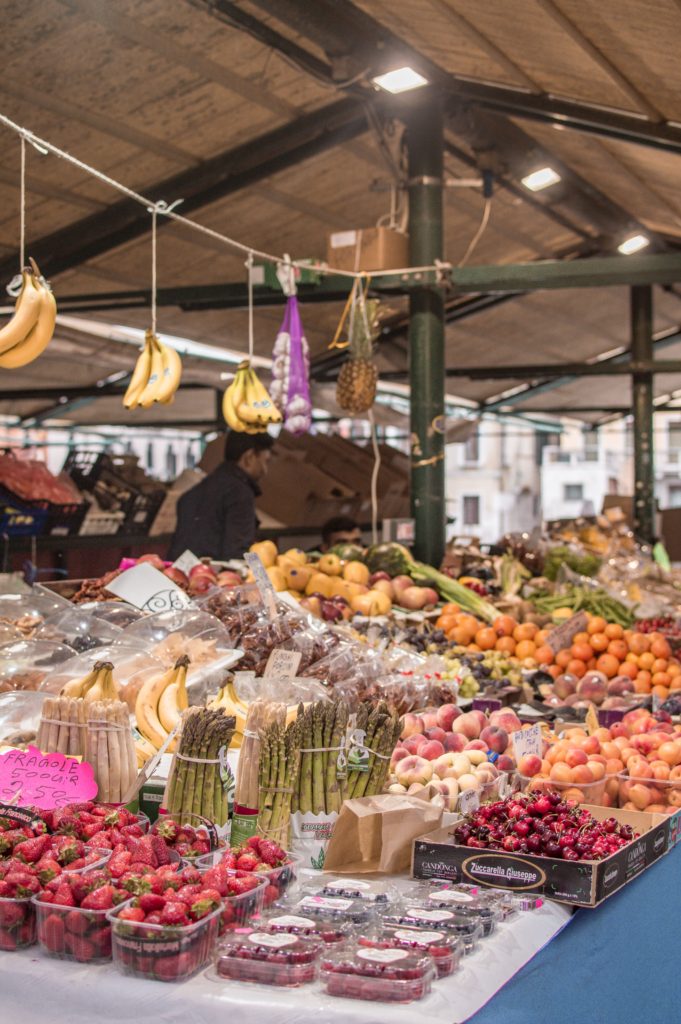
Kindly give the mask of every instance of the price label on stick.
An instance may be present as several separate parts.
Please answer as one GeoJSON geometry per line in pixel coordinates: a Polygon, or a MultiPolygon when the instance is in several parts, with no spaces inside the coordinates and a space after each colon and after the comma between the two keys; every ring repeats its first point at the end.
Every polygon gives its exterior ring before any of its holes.
{"type": "Polygon", "coordinates": [[[570,647],[575,636],[579,633],[585,631],[588,624],[588,617],[585,611],[581,611],[571,617],[551,631],[547,637],[545,642],[552,650],[556,654],[560,651],[570,647]]]}
{"type": "Polygon", "coordinates": [[[459,795],[459,809],[462,814],[468,814],[478,809],[480,805],[479,794],[477,790],[466,790],[459,795]]]}
{"type": "Polygon", "coordinates": [[[275,618],[277,614],[276,607],[276,593],[260,557],[255,552],[248,552],[243,556],[246,562],[253,575],[256,584],[260,592],[268,614],[271,618],[275,618]]]}
{"type": "Polygon", "coordinates": [[[298,651],[289,650],[281,648],[276,648],[272,650],[268,660],[262,677],[270,677],[274,676],[287,679],[295,677],[302,657],[302,653],[298,651]]]}
{"type": "Polygon", "coordinates": [[[187,549],[172,563],[172,567],[179,570],[187,575],[189,575],[190,570],[196,566],[201,564],[201,560],[188,549],[187,549]]]}
{"type": "Polygon", "coordinates": [[[542,746],[541,727],[538,723],[526,729],[516,731],[512,734],[515,753],[517,762],[522,756],[531,755],[542,756],[542,746]]]}
{"type": "Polygon", "coordinates": [[[14,749],[0,755],[0,801],[38,807],[47,810],[63,806],[69,803],[94,799],[98,789],[91,764],[59,753],[44,754],[34,746],[29,746],[26,751],[14,749]]]}

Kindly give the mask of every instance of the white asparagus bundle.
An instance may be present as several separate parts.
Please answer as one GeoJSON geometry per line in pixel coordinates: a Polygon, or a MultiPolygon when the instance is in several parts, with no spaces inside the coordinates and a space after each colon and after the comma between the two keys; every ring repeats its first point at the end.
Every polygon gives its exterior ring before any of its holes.
{"type": "Polygon", "coordinates": [[[43,703],[40,724],[37,735],[36,746],[45,753],[60,753],[72,756],[82,756],[84,752],[85,736],[85,704],[83,700],[69,697],[46,697],[43,703]]]}
{"type": "Polygon", "coordinates": [[[277,724],[284,725],[288,706],[284,704],[257,699],[249,704],[244,736],[238,762],[234,801],[240,806],[255,809],[259,808],[259,765],[261,737],[270,725],[277,724]]]}
{"type": "Polygon", "coordinates": [[[136,758],[127,705],[121,701],[106,700],[89,703],[87,710],[87,725],[86,758],[92,767],[98,787],[98,801],[105,803],[120,803],[137,773],[136,758]]]}

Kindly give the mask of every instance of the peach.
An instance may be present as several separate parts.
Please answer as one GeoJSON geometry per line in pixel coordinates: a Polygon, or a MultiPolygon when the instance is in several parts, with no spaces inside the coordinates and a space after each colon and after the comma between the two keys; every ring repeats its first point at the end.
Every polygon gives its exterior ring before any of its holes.
{"type": "Polygon", "coordinates": [[[639,783],[635,783],[629,790],[628,796],[630,801],[637,810],[643,810],[648,806],[651,801],[651,794],[648,787],[639,783]]]}
{"type": "Polygon", "coordinates": [[[408,713],[403,716],[401,721],[402,727],[401,738],[406,738],[415,734],[420,734],[424,732],[425,728],[422,717],[413,713],[408,713]]]}
{"type": "Polygon", "coordinates": [[[468,773],[460,776],[458,780],[458,784],[460,792],[464,792],[470,790],[479,790],[481,787],[481,783],[477,776],[473,774],[468,773]]]}
{"type": "Polygon", "coordinates": [[[463,750],[467,741],[465,736],[461,733],[448,732],[443,743],[446,751],[459,752],[463,750]]]}
{"type": "Polygon", "coordinates": [[[484,712],[476,709],[468,712],[470,715],[474,715],[477,719],[480,727],[480,731],[486,727],[489,723],[487,717],[484,712]]]}
{"type": "Polygon", "coordinates": [[[557,762],[552,766],[549,777],[552,781],[566,783],[572,783],[572,770],[564,762],[557,762]]]}
{"type": "Polygon", "coordinates": [[[447,792],[445,794],[446,806],[447,811],[455,811],[459,793],[459,786],[457,780],[453,778],[448,777],[443,779],[441,784],[447,792]]]}
{"type": "Polygon", "coordinates": [[[648,755],[661,746],[663,741],[661,735],[656,733],[648,733],[633,736],[630,741],[632,747],[644,755],[648,755]]]}
{"type": "Polygon", "coordinates": [[[614,741],[610,741],[601,743],[601,752],[606,759],[620,758],[620,749],[614,741]]]}
{"type": "Polygon", "coordinates": [[[681,807],[681,789],[673,788],[675,789],[671,789],[667,795],[667,799],[669,806],[676,808],[681,807]]]}
{"type": "Polygon", "coordinates": [[[661,744],[657,750],[657,754],[660,759],[666,762],[671,766],[677,766],[681,761],[681,745],[676,741],[666,741],[661,744]]]}
{"type": "Polygon", "coordinates": [[[579,682],[577,688],[577,694],[581,699],[593,702],[594,704],[599,705],[605,700],[607,693],[606,684],[605,680],[600,678],[601,673],[589,672],[579,682]]]}
{"type": "Polygon", "coordinates": [[[587,764],[583,764],[575,766],[571,770],[571,781],[581,786],[583,785],[587,785],[595,781],[595,777],[590,768],[587,764]]]}
{"type": "Polygon", "coordinates": [[[490,725],[483,729],[480,735],[480,739],[485,742],[490,750],[500,754],[504,752],[508,746],[509,740],[508,732],[498,726],[490,725]]]}
{"type": "Polygon", "coordinates": [[[629,731],[627,724],[623,721],[616,722],[610,727],[611,737],[615,740],[620,737],[628,737],[629,731]]]}
{"type": "Polygon", "coordinates": [[[421,717],[423,722],[424,732],[430,729],[438,726],[436,713],[432,711],[428,711],[423,713],[421,717]]]}
{"type": "Polygon", "coordinates": [[[460,733],[464,735],[470,740],[479,738],[481,728],[477,714],[472,712],[467,712],[456,719],[453,724],[452,731],[456,733],[460,733]]]}
{"type": "Polygon", "coordinates": [[[398,761],[405,757],[409,756],[410,752],[404,745],[398,744],[394,749],[391,758],[391,765],[393,765],[398,761]]]}
{"type": "Polygon", "coordinates": [[[605,794],[609,797],[612,802],[607,806],[611,806],[617,800],[619,793],[619,781],[617,777],[611,777],[606,779],[605,790],[605,794]]]}
{"type": "Polygon", "coordinates": [[[606,766],[602,763],[589,760],[587,767],[590,771],[595,781],[599,781],[605,778],[606,774],[606,766]]]}
{"type": "Polygon", "coordinates": [[[518,771],[526,778],[530,778],[539,774],[542,769],[542,760],[536,755],[529,754],[520,758],[518,762],[518,771]]]}
{"type": "Polygon", "coordinates": [[[509,734],[518,730],[521,728],[521,722],[515,713],[508,709],[501,709],[492,712],[490,716],[489,724],[497,726],[503,729],[509,734]]]}
{"type": "Polygon", "coordinates": [[[588,736],[579,742],[578,747],[587,754],[595,754],[600,752],[600,741],[594,736],[588,736]]]}
{"type": "Polygon", "coordinates": [[[516,763],[513,757],[512,757],[507,754],[503,754],[496,760],[496,765],[499,771],[508,772],[515,771],[516,767],[516,763]]]}
{"type": "Polygon", "coordinates": [[[627,768],[631,778],[640,779],[653,779],[653,773],[647,761],[637,756],[630,758],[627,762],[627,768]]]}
{"type": "Polygon", "coordinates": [[[435,740],[443,743],[446,735],[446,731],[438,726],[436,726],[426,730],[425,735],[428,740],[435,740]]]}
{"type": "Polygon", "coordinates": [[[388,786],[388,793],[396,795],[405,794],[407,793],[407,788],[403,785],[399,783],[394,783],[388,786]]]}
{"type": "Polygon", "coordinates": [[[461,716],[462,712],[455,704],[450,703],[442,705],[437,709],[436,716],[438,726],[446,732],[449,732],[455,719],[461,716]]]}
{"type": "Polygon", "coordinates": [[[471,749],[466,748],[465,751],[466,755],[469,759],[471,765],[479,765],[487,763],[487,750],[471,749]]]}
{"type": "Polygon", "coordinates": [[[485,742],[480,738],[479,739],[469,740],[464,748],[464,751],[467,752],[472,750],[483,751],[487,754],[489,748],[485,742]]]}
{"type": "Polygon", "coordinates": [[[408,787],[414,784],[419,784],[424,785],[432,778],[433,770],[431,762],[424,758],[416,755],[411,755],[398,762],[395,766],[394,772],[398,783],[408,787]]]}
{"type": "Polygon", "coordinates": [[[434,776],[444,777],[446,771],[453,767],[454,760],[456,755],[452,752],[446,752],[431,761],[434,776]]]}
{"type": "Polygon", "coordinates": [[[418,754],[420,747],[428,742],[423,733],[414,733],[402,742],[402,746],[407,749],[408,753],[413,755],[418,754]]]}
{"type": "Polygon", "coordinates": [[[579,748],[575,748],[568,751],[565,758],[565,762],[570,768],[574,768],[579,765],[586,765],[588,759],[585,751],[579,748]]]}
{"type": "Polygon", "coordinates": [[[576,676],[569,674],[562,674],[557,676],[553,684],[553,691],[555,695],[563,700],[576,692],[577,686],[579,680],[576,676]]]}
{"type": "Polygon", "coordinates": [[[419,756],[430,761],[436,760],[445,753],[445,749],[442,743],[437,740],[428,740],[419,748],[419,756]]]}
{"type": "Polygon", "coordinates": [[[593,734],[599,741],[599,743],[603,744],[611,741],[611,737],[610,730],[604,727],[600,727],[595,730],[593,734]]]}
{"type": "Polygon", "coordinates": [[[607,763],[607,758],[603,754],[600,753],[588,754],[588,763],[599,762],[604,765],[607,763]]]}
{"type": "Polygon", "coordinates": [[[459,754],[456,754],[452,762],[452,767],[456,773],[456,777],[470,773],[472,769],[471,763],[467,755],[463,753],[459,754]]]}
{"type": "Polygon", "coordinates": [[[676,765],[671,769],[670,774],[670,780],[674,781],[681,780],[681,765],[676,765]]]}

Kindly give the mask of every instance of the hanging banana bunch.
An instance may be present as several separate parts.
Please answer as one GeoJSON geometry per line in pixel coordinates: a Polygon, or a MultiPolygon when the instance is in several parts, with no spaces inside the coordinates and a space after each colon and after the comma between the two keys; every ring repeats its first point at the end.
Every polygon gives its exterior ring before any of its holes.
{"type": "Polygon", "coordinates": [[[255,434],[265,432],[269,424],[281,422],[282,417],[255,371],[251,368],[248,360],[244,360],[238,367],[233,381],[226,390],[223,397],[223,415],[229,427],[234,431],[255,434]]]}
{"type": "Polygon", "coordinates": [[[48,284],[42,276],[38,267],[34,260],[29,258],[31,266],[23,269],[21,290],[16,300],[14,314],[7,324],[0,330],[0,367],[11,369],[25,366],[34,360],[46,349],[54,334],[57,310],[55,298],[48,284]]]}
{"type": "Polygon", "coordinates": [[[176,350],[164,344],[151,330],[146,330],[143,348],[138,359],[122,403],[126,408],[141,407],[147,408],[155,403],[168,404],[172,402],[181,380],[182,366],[180,357],[176,350]]]}

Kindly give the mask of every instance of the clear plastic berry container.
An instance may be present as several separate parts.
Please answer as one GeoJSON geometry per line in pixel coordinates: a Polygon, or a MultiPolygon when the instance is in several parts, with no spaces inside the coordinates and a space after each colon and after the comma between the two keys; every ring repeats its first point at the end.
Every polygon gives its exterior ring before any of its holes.
{"type": "Polygon", "coordinates": [[[440,909],[452,909],[458,914],[471,918],[478,917],[483,927],[483,938],[491,935],[496,925],[503,917],[501,910],[493,903],[484,899],[481,894],[474,894],[452,888],[431,891],[423,905],[440,909]]]}
{"type": "MultiPolygon", "coordinates": [[[[294,887],[299,873],[302,857],[286,852],[286,862],[278,867],[273,867],[262,871],[262,875],[267,878],[269,884],[265,894],[265,906],[269,906],[277,900],[283,897],[287,891],[294,887]]],[[[226,851],[222,848],[194,859],[193,863],[201,872],[219,864],[224,856],[226,851]]]]}
{"type": "MultiPolygon", "coordinates": [[[[617,799],[618,807],[630,810],[645,811],[649,813],[676,813],[681,807],[681,778],[671,779],[637,778],[624,772],[617,775],[618,788],[617,799]]],[[[671,771],[678,771],[676,767],[671,771]]]]}
{"type": "Polygon", "coordinates": [[[458,910],[431,907],[423,904],[415,904],[393,909],[382,915],[384,924],[409,928],[420,928],[441,931],[459,936],[463,942],[464,954],[472,953],[483,935],[483,925],[480,917],[463,915],[458,910]]]}
{"type": "Polygon", "coordinates": [[[502,915],[503,922],[518,913],[539,909],[544,902],[542,897],[532,894],[515,893],[511,891],[500,889],[485,889],[480,892],[480,898],[490,902],[498,907],[502,915]]]}
{"type": "Polygon", "coordinates": [[[296,913],[285,913],[280,909],[263,914],[257,923],[259,929],[274,933],[286,933],[303,936],[316,937],[329,946],[346,942],[353,936],[354,932],[352,928],[348,929],[347,924],[331,916],[324,916],[320,914],[313,916],[306,916],[296,913]]]}
{"type": "Polygon", "coordinates": [[[325,946],[319,939],[284,932],[276,933],[248,928],[235,931],[220,944],[215,961],[214,976],[221,979],[262,983],[276,986],[295,987],[315,981],[317,977],[319,961],[325,946]]]}
{"type": "Polygon", "coordinates": [[[598,781],[581,783],[573,782],[561,782],[548,778],[528,777],[518,774],[519,789],[523,792],[552,792],[559,793],[563,799],[572,800],[579,804],[587,804],[595,806],[610,806],[607,787],[608,778],[606,777],[598,781]]]}
{"type": "Polygon", "coordinates": [[[369,934],[358,939],[358,946],[381,949],[396,948],[415,950],[432,957],[438,978],[446,977],[456,970],[464,953],[464,943],[460,936],[436,929],[410,928],[384,924],[369,934]]]}
{"type": "Polygon", "coordinates": [[[340,997],[376,1001],[407,1003],[418,1000],[429,994],[435,973],[435,969],[432,958],[419,952],[402,949],[380,949],[363,947],[344,951],[336,951],[323,955],[321,963],[321,980],[327,994],[340,997]]]}
{"type": "Polygon", "coordinates": [[[376,904],[365,901],[348,899],[343,897],[335,897],[315,895],[304,895],[299,901],[291,904],[278,904],[287,911],[304,916],[319,917],[355,925],[371,924],[376,918],[376,904]]]}
{"type": "MultiPolygon", "coordinates": [[[[76,961],[83,963],[105,963],[112,959],[112,930],[109,918],[110,910],[92,910],[75,907],[66,907],[40,901],[42,896],[38,895],[33,898],[36,913],[37,939],[42,950],[50,956],[60,959],[76,961]]],[[[117,906],[117,910],[131,902],[127,900],[117,906]]]]}
{"type": "Polygon", "coordinates": [[[324,876],[312,883],[308,883],[304,888],[304,895],[316,895],[324,897],[338,897],[347,899],[365,901],[379,905],[386,905],[397,900],[397,894],[394,886],[385,881],[365,880],[332,875],[324,876]]]}
{"type": "Polygon", "coordinates": [[[201,920],[185,926],[172,926],[119,920],[120,907],[108,912],[112,936],[113,961],[125,974],[168,982],[184,981],[201,971],[211,959],[217,940],[222,907],[217,908],[201,920]]]}
{"type": "Polygon", "coordinates": [[[219,931],[221,935],[236,928],[246,925],[252,918],[261,913],[263,909],[267,884],[267,879],[260,880],[257,886],[242,893],[233,895],[223,895],[222,900],[224,905],[220,918],[219,931]]]}
{"type": "Polygon", "coordinates": [[[32,896],[26,897],[0,897],[0,951],[13,951],[29,947],[36,943],[36,914],[32,896]]]}

